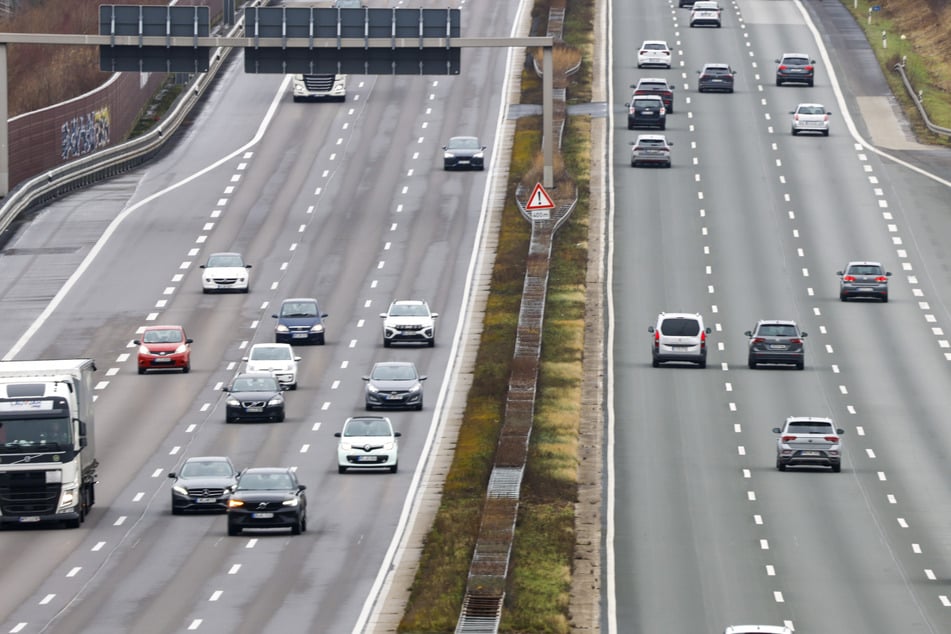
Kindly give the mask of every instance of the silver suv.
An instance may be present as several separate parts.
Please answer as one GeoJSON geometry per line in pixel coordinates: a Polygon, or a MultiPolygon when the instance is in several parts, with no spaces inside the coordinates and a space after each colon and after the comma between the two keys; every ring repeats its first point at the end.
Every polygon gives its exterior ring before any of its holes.
{"type": "Polygon", "coordinates": [[[432,348],[435,344],[435,320],[439,314],[431,311],[426,301],[420,300],[396,300],[391,303],[387,312],[379,314],[383,321],[383,347],[389,347],[394,343],[423,343],[432,348]]]}
{"type": "Polygon", "coordinates": [[[706,368],[707,352],[706,340],[712,329],[704,326],[703,319],[699,313],[659,313],[656,325],[648,328],[648,332],[653,334],[651,347],[653,368],[659,367],[661,363],[672,361],[689,362],[697,364],[701,368],[706,368]]]}
{"type": "Polygon", "coordinates": [[[780,435],[777,440],[776,467],[779,471],[785,471],[787,466],[829,466],[833,472],[841,472],[841,436],[845,431],[840,428],[835,428],[832,419],[819,417],[788,417],[783,428],[773,428],[773,432],[780,435]]]}
{"type": "Polygon", "coordinates": [[[759,363],[782,364],[788,364],[795,365],[798,370],[802,370],[804,366],[804,340],[808,333],[799,330],[796,322],[787,320],[759,320],[753,330],[744,332],[749,339],[748,365],[750,369],[755,369],[759,363]]]}

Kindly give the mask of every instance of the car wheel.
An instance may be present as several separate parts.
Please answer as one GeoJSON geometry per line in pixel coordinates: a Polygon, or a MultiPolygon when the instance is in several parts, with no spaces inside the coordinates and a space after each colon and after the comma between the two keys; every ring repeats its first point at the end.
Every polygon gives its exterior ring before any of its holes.
{"type": "Polygon", "coordinates": [[[672,103],[668,108],[668,112],[671,114],[675,113],[674,112],[674,108],[672,103]]]}
{"type": "Polygon", "coordinates": [[[778,77],[776,80],[776,86],[782,86],[782,79],[781,81],[778,77]]]}
{"type": "Polygon", "coordinates": [[[829,137],[829,131],[827,130],[823,130],[822,132],[823,136],[829,137]]]}
{"type": "Polygon", "coordinates": [[[835,474],[841,472],[841,463],[836,463],[831,465],[832,470],[835,474]]]}
{"type": "Polygon", "coordinates": [[[447,171],[451,169],[451,167],[448,163],[444,163],[444,170],[447,171]]]}
{"type": "Polygon", "coordinates": [[[393,465],[389,468],[389,469],[391,473],[397,473],[398,471],[398,463],[393,465]]]}
{"type": "Polygon", "coordinates": [[[421,400],[420,403],[415,406],[414,409],[417,411],[421,411],[423,408],[423,404],[421,400]]]}
{"type": "Polygon", "coordinates": [[[322,334],[317,338],[316,344],[319,345],[325,345],[325,336],[326,335],[322,334]]]}
{"type": "Polygon", "coordinates": [[[786,470],[786,466],[777,456],[776,464],[776,468],[777,470],[782,472],[786,470]]]}
{"type": "Polygon", "coordinates": [[[174,506],[172,506],[171,511],[173,515],[181,515],[183,514],[183,510],[174,506]]]}
{"type": "Polygon", "coordinates": [[[433,338],[428,341],[428,347],[432,347],[431,348],[435,346],[435,339],[433,338]]]}
{"type": "Polygon", "coordinates": [[[186,374],[190,372],[190,361],[189,363],[188,361],[182,369],[182,374],[186,374]]]}
{"type": "Polygon", "coordinates": [[[635,127],[633,124],[629,122],[627,126],[628,131],[629,130],[633,130],[635,127]]]}
{"type": "Polygon", "coordinates": [[[289,390],[294,391],[296,391],[298,386],[297,382],[295,382],[289,386],[289,390]]]}
{"type": "Polygon", "coordinates": [[[228,528],[228,536],[237,536],[241,534],[242,530],[241,528],[233,525],[229,523],[228,528]]]}
{"type": "Polygon", "coordinates": [[[282,411],[277,415],[276,420],[278,422],[283,422],[285,421],[285,417],[286,415],[284,411],[282,411]]]}
{"type": "Polygon", "coordinates": [[[660,367],[660,363],[656,358],[652,360],[652,367],[656,368],[660,367]]]}
{"type": "Polygon", "coordinates": [[[343,474],[347,472],[347,468],[346,466],[338,465],[338,472],[339,474],[343,474]]]}
{"type": "Polygon", "coordinates": [[[661,130],[665,130],[666,128],[666,121],[659,126],[660,131],[661,130]]]}
{"type": "Polygon", "coordinates": [[[882,302],[884,303],[888,303],[889,300],[888,295],[887,293],[886,293],[882,295],[882,302]]]}
{"type": "Polygon", "coordinates": [[[305,510],[301,523],[301,532],[306,532],[307,528],[307,519],[306,510],[305,510]]]}
{"type": "Polygon", "coordinates": [[[800,362],[796,364],[796,369],[802,371],[800,370],[804,370],[804,362],[800,362]]]}
{"type": "Polygon", "coordinates": [[[146,373],[146,369],[141,367],[138,368],[138,373],[139,375],[143,375],[146,373]]]}
{"type": "Polygon", "coordinates": [[[735,89],[732,88],[728,89],[728,93],[732,94],[733,92],[734,94],[734,90],[735,89]]]}
{"type": "Polygon", "coordinates": [[[791,133],[793,136],[797,136],[799,132],[797,129],[793,128],[791,128],[791,133]]]}
{"type": "Polygon", "coordinates": [[[236,420],[235,418],[231,417],[226,417],[226,421],[225,419],[226,424],[230,424],[235,422],[236,420]]]}
{"type": "Polygon", "coordinates": [[[756,369],[757,365],[757,363],[752,357],[748,357],[748,367],[751,369],[756,369]]]}
{"type": "Polygon", "coordinates": [[[666,168],[671,168],[672,165],[670,161],[668,161],[665,165],[666,168]]]}
{"type": "Polygon", "coordinates": [[[631,167],[635,167],[637,166],[636,162],[632,160],[631,163],[631,167]]]}
{"type": "Polygon", "coordinates": [[[840,301],[844,302],[847,301],[847,297],[846,294],[842,293],[840,293],[840,297],[839,295],[840,301]]]}
{"type": "Polygon", "coordinates": [[[295,523],[291,527],[291,535],[300,535],[302,531],[301,523],[303,518],[298,517],[295,523]]]}
{"type": "Polygon", "coordinates": [[[707,363],[705,358],[698,362],[698,366],[700,369],[704,369],[707,367],[707,363]]]}
{"type": "Polygon", "coordinates": [[[368,401],[365,406],[366,411],[373,411],[373,405],[371,405],[368,401]]]}
{"type": "Polygon", "coordinates": [[[386,348],[390,348],[391,346],[391,341],[385,338],[383,340],[383,347],[386,348]]]}
{"type": "Polygon", "coordinates": [[[813,87],[814,86],[814,82],[813,80],[809,80],[807,83],[807,84],[809,87],[813,87]]]}
{"type": "Polygon", "coordinates": [[[643,68],[643,65],[639,63],[637,65],[638,70],[639,69],[643,68]]]}

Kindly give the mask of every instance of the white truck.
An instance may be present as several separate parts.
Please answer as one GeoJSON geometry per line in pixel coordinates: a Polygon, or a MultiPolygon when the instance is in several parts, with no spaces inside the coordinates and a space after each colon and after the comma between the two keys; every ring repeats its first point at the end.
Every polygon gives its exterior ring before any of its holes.
{"type": "Polygon", "coordinates": [[[342,102],[346,100],[346,92],[347,74],[296,74],[292,76],[293,90],[293,98],[295,102],[311,100],[334,100],[342,102]]]}
{"type": "Polygon", "coordinates": [[[69,528],[78,528],[95,502],[96,471],[98,464],[94,454],[93,372],[97,369],[92,359],[67,359],[62,360],[0,361],[0,524],[27,524],[43,522],[61,522],[69,528]]]}

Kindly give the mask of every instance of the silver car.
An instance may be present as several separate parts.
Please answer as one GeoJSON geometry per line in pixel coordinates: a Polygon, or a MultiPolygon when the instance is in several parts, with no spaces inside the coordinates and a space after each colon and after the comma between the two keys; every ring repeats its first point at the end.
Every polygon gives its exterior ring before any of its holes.
{"type": "Polygon", "coordinates": [[[825,108],[822,104],[810,103],[800,103],[795,110],[789,112],[792,116],[791,127],[791,133],[795,136],[802,132],[817,132],[825,136],[829,136],[829,118],[832,113],[825,108]]]}
{"type": "Polygon", "coordinates": [[[725,634],[793,634],[792,630],[787,627],[783,626],[755,625],[737,625],[735,626],[728,626],[725,631],[725,634]]]}
{"type": "Polygon", "coordinates": [[[370,374],[362,378],[366,381],[365,400],[365,405],[367,412],[376,408],[396,408],[422,410],[423,406],[423,393],[422,382],[428,378],[424,375],[420,375],[412,362],[378,362],[373,367],[370,374]]]}
{"type": "Polygon", "coordinates": [[[846,268],[836,273],[840,278],[840,288],[839,297],[843,302],[853,298],[872,298],[879,299],[883,302],[888,302],[888,279],[892,273],[885,270],[881,263],[872,261],[853,261],[848,263],[846,268]]]}
{"type": "Polygon", "coordinates": [[[643,134],[638,136],[636,141],[632,143],[631,160],[631,166],[636,167],[642,165],[657,165],[668,168],[671,168],[671,150],[670,148],[673,144],[667,141],[665,135],[649,134],[643,134]]]}
{"type": "Polygon", "coordinates": [[[712,329],[704,326],[702,315],[696,313],[659,313],[656,325],[649,327],[647,331],[653,334],[651,347],[653,368],[659,367],[661,363],[672,362],[688,362],[697,364],[701,368],[706,368],[707,353],[706,340],[712,329]]]}
{"type": "Polygon", "coordinates": [[[760,363],[795,365],[798,370],[802,370],[804,366],[804,339],[808,333],[800,331],[795,321],[781,320],[759,320],[753,330],[744,332],[749,339],[748,365],[750,369],[755,369],[760,363]]]}
{"type": "Polygon", "coordinates": [[[788,466],[829,466],[833,472],[841,472],[841,441],[840,436],[844,434],[844,429],[834,427],[832,419],[819,417],[789,417],[782,428],[773,428],[773,433],[778,434],[776,454],[776,469],[784,472],[788,466]]]}

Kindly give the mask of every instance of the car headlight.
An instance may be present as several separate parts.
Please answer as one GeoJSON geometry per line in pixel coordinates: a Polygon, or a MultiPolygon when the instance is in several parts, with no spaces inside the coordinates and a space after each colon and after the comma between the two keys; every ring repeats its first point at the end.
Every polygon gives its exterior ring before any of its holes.
{"type": "Polygon", "coordinates": [[[455,155],[451,152],[447,152],[444,152],[444,158],[447,159],[455,158],[455,155]]]}
{"type": "Polygon", "coordinates": [[[188,345],[186,344],[181,344],[176,348],[175,353],[176,354],[182,354],[188,351],[188,345]]]}
{"type": "Polygon", "coordinates": [[[244,501],[233,497],[228,500],[228,508],[236,508],[244,506],[244,501]]]}
{"type": "Polygon", "coordinates": [[[182,496],[187,497],[188,493],[187,489],[183,486],[177,484],[172,487],[174,492],[177,493],[182,496]]]}
{"type": "Polygon", "coordinates": [[[338,449],[342,451],[349,451],[352,449],[352,445],[349,443],[340,442],[338,446],[338,449]]]}
{"type": "Polygon", "coordinates": [[[388,451],[392,450],[395,446],[395,442],[391,441],[384,443],[383,448],[383,449],[388,451]]]}
{"type": "Polygon", "coordinates": [[[484,155],[484,153],[483,152],[479,152],[475,154],[474,153],[473,158],[477,158],[482,159],[484,155]]]}
{"type": "Polygon", "coordinates": [[[379,388],[371,383],[370,382],[367,386],[367,391],[375,394],[379,392],[379,388]]]}
{"type": "Polygon", "coordinates": [[[233,397],[228,397],[226,400],[226,405],[234,407],[236,407],[240,406],[240,401],[236,398],[232,396],[233,397]]]}
{"type": "Polygon", "coordinates": [[[310,331],[316,333],[321,333],[325,330],[322,324],[315,324],[315,325],[311,327],[310,331]]]}
{"type": "Polygon", "coordinates": [[[289,328],[286,325],[282,324],[278,324],[275,328],[276,333],[277,332],[284,333],[289,332],[289,328]]]}
{"type": "Polygon", "coordinates": [[[282,502],[283,507],[284,506],[288,506],[293,507],[298,506],[299,502],[298,498],[294,497],[294,498],[287,499],[282,502]]]}
{"type": "Polygon", "coordinates": [[[421,383],[418,383],[414,385],[409,389],[410,394],[411,393],[416,393],[420,391],[422,387],[421,383]]]}
{"type": "Polygon", "coordinates": [[[282,396],[278,395],[271,398],[268,402],[268,406],[279,406],[284,404],[284,400],[282,396]]]}
{"type": "Polygon", "coordinates": [[[144,345],[140,345],[139,348],[138,353],[141,355],[151,355],[153,354],[148,347],[144,345]]]}

